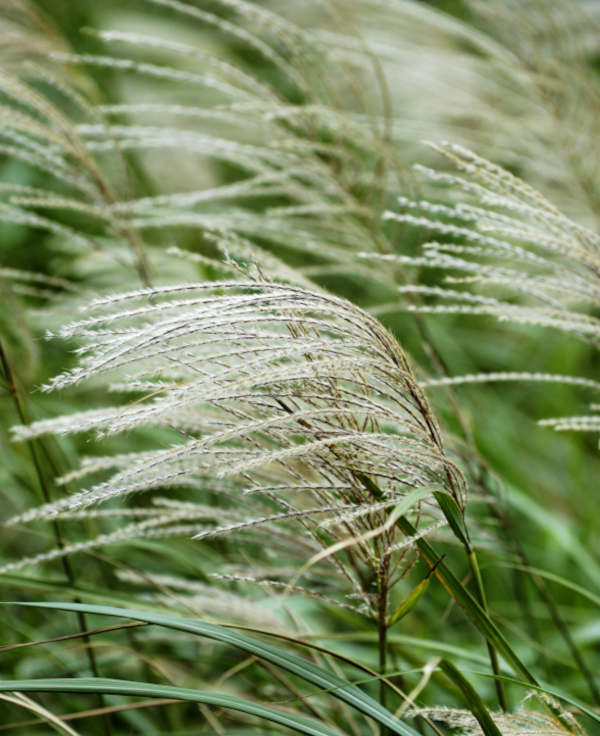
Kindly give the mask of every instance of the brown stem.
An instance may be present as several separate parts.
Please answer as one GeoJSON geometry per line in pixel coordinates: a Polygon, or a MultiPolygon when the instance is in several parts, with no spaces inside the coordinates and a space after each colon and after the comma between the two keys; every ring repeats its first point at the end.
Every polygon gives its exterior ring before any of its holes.
{"type": "MultiPolygon", "coordinates": [[[[387,692],[387,686],[385,681],[385,677],[387,664],[387,643],[388,623],[387,614],[389,590],[389,568],[390,558],[386,554],[381,561],[378,576],[378,647],[379,669],[380,680],[379,681],[379,700],[382,707],[386,708],[387,692]]],[[[382,725],[380,729],[380,736],[387,736],[388,730],[386,726],[382,725]]]]}

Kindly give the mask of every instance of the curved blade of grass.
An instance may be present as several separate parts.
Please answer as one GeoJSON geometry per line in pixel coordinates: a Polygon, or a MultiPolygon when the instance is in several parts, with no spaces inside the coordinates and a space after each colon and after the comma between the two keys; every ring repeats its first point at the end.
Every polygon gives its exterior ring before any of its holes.
{"type": "MultiPolygon", "coordinates": [[[[455,600],[463,609],[489,642],[506,661],[517,672],[528,682],[533,685],[538,685],[537,681],[522,662],[488,614],[450,570],[428,541],[424,538],[419,538],[416,542],[418,549],[431,567],[436,566],[435,574],[455,600]]],[[[416,536],[416,529],[405,517],[402,517],[396,522],[407,536],[416,536]]]]}
{"type": "Polygon", "coordinates": [[[437,491],[433,494],[449,525],[452,531],[466,549],[470,549],[470,543],[467,530],[464,519],[463,514],[456,501],[448,492],[437,491]]]}
{"type": "Polygon", "coordinates": [[[40,719],[40,723],[45,722],[53,731],[70,736],[79,736],[79,734],[58,717],[39,704],[28,698],[21,693],[12,695],[0,694],[0,699],[7,702],[30,711],[40,719]]]}
{"type": "Polygon", "coordinates": [[[107,678],[50,678],[7,681],[0,681],[0,692],[51,692],[74,693],[99,693],[135,696],[167,698],[206,704],[243,712],[282,725],[309,736],[341,736],[341,732],[332,729],[314,720],[279,710],[235,696],[207,691],[141,682],[107,678]]]}
{"type": "Polygon", "coordinates": [[[454,665],[445,659],[439,661],[439,666],[446,675],[460,690],[470,711],[477,720],[485,736],[502,736],[502,735],[492,718],[483,700],[469,682],[454,665]]]}
{"type": "MultiPolygon", "coordinates": [[[[484,585],[477,557],[476,551],[471,545],[462,510],[458,505],[454,497],[447,493],[437,492],[434,496],[453,532],[463,546],[468,559],[472,574],[476,593],[476,599],[487,616],[488,610],[484,585]]],[[[487,639],[487,647],[492,671],[496,674],[500,674],[500,670],[497,651],[491,641],[487,639]]],[[[495,685],[498,702],[503,711],[507,710],[507,701],[502,680],[495,680],[495,685]]],[[[433,573],[436,565],[430,569],[433,573]]]]}
{"type": "Polygon", "coordinates": [[[432,567],[420,582],[396,607],[390,616],[389,623],[390,628],[410,612],[417,604],[428,588],[430,582],[436,567],[432,567]]]}
{"type": "Polygon", "coordinates": [[[399,719],[359,688],[329,671],[293,654],[282,648],[253,639],[237,632],[214,624],[136,609],[128,609],[88,604],[64,603],[32,603],[10,602],[11,605],[35,606],[40,608],[69,611],[79,611],[94,614],[133,619],[209,638],[237,648],[268,661],[325,690],[329,690],[332,695],[401,736],[418,736],[417,732],[399,719]]]}

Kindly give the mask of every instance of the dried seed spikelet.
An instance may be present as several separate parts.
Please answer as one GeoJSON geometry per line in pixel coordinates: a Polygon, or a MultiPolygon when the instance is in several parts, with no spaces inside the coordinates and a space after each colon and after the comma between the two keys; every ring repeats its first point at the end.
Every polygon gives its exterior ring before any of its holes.
{"type": "MultiPolygon", "coordinates": [[[[493,719],[503,736],[585,736],[585,732],[574,717],[569,713],[561,709],[555,700],[544,694],[536,693],[528,697],[548,706],[543,712],[524,705],[519,708],[514,714],[502,712],[492,714],[493,719]]],[[[435,708],[414,709],[410,711],[411,715],[420,715],[445,724],[456,729],[465,736],[482,736],[483,732],[475,718],[470,711],[439,707],[435,708]]]]}
{"type": "MultiPolygon", "coordinates": [[[[183,486],[195,495],[204,491],[220,493],[225,504],[232,498],[232,512],[222,509],[223,520],[207,519],[204,506],[188,515],[205,525],[195,531],[203,538],[225,533],[248,534],[262,540],[268,526],[270,546],[294,551],[302,561],[344,539],[345,543],[321,561],[326,568],[340,568],[356,594],[365,592],[341,561],[351,545],[353,564],[375,569],[383,556],[400,562],[410,557],[411,545],[389,520],[392,510],[402,501],[421,534],[438,526],[440,514],[431,494],[435,491],[450,493],[462,508],[466,488],[462,474],[444,453],[438,425],[400,347],[375,319],[343,299],[289,285],[250,280],[194,284],[143,290],[96,300],[90,307],[95,314],[61,329],[62,337],[78,336],[86,348],[77,368],[55,378],[47,389],[63,388],[93,378],[109,383],[118,380],[121,389],[138,392],[140,398],[124,406],[42,421],[14,431],[22,439],[53,431],[64,433],[94,429],[111,434],[146,426],[170,427],[178,441],[169,447],[90,461],[81,474],[112,467],[117,469],[109,480],[16,517],[13,522],[55,517],[146,489],[183,486]]],[[[168,532],[171,522],[183,519],[173,508],[158,519],[129,527],[168,532]]]]}

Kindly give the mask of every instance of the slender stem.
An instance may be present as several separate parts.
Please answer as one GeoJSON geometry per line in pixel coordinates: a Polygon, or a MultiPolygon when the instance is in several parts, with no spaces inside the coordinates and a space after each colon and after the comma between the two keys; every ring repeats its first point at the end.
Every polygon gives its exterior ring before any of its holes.
{"type": "Polygon", "coordinates": [[[132,622],[128,623],[115,625],[92,630],[82,631],[72,634],[68,634],[41,640],[37,640],[24,642],[18,644],[8,645],[0,647],[0,653],[11,651],[28,647],[69,640],[120,630],[135,628],[149,625],[144,622],[132,622]]]}
{"type": "MultiPolygon", "coordinates": [[[[458,535],[467,555],[475,583],[477,600],[484,612],[488,615],[486,596],[475,550],[471,546],[468,535],[468,531],[465,526],[464,534],[458,535]]],[[[416,392],[413,397],[421,408],[433,442],[443,451],[442,441],[434,418],[427,405],[416,392]]],[[[496,649],[490,641],[486,638],[486,645],[488,652],[492,671],[497,676],[501,674],[496,649]]],[[[499,705],[503,711],[507,711],[507,701],[503,682],[496,678],[495,685],[499,705]]],[[[455,480],[446,465],[445,473],[449,487],[455,500],[460,496],[456,487],[455,480]]],[[[454,525],[444,506],[440,507],[454,530],[454,525]]]]}
{"type": "MultiPolygon", "coordinates": [[[[416,542],[417,547],[430,568],[435,568],[435,574],[442,584],[487,639],[496,639],[498,649],[504,658],[525,681],[539,688],[539,683],[510,646],[489,616],[442,560],[442,558],[425,538],[421,537],[416,542]]],[[[397,521],[397,525],[405,535],[412,537],[418,532],[406,517],[401,516],[397,521]]]]}
{"type": "MultiPolygon", "coordinates": [[[[386,671],[387,665],[387,635],[389,624],[387,613],[388,607],[390,564],[390,556],[378,548],[378,552],[383,554],[380,558],[376,576],[377,586],[377,613],[375,618],[378,634],[378,659],[379,681],[379,701],[382,707],[386,709],[387,697],[386,671]]],[[[387,736],[389,731],[385,725],[381,724],[379,732],[380,736],[387,736]]],[[[379,539],[375,542],[378,546],[379,539]]]]}
{"type": "MultiPolygon", "coordinates": [[[[569,628],[562,617],[561,613],[544,581],[540,576],[530,573],[530,577],[547,608],[557,630],[562,637],[574,660],[585,679],[592,697],[597,705],[600,705],[600,692],[594,678],[570,632],[569,628]]],[[[526,567],[531,567],[530,561],[517,535],[513,533],[512,524],[506,512],[502,511],[495,500],[489,505],[492,511],[501,523],[506,534],[510,534],[514,548],[522,563],[526,567]]]]}
{"type": "Polygon", "coordinates": [[[321,712],[311,703],[309,698],[303,697],[302,694],[290,680],[290,679],[280,672],[278,668],[266,661],[257,658],[256,664],[266,670],[270,675],[291,692],[295,699],[302,703],[311,714],[314,717],[320,720],[324,720],[324,714],[321,712]]]}
{"type": "MultiPolygon", "coordinates": [[[[15,405],[20,421],[24,424],[29,424],[25,406],[17,386],[9,360],[1,340],[0,341],[0,361],[8,384],[9,392],[15,405]]],[[[43,465],[37,442],[33,439],[28,439],[27,443],[42,493],[46,503],[51,502],[51,493],[43,469],[43,465]]],[[[85,645],[85,649],[91,672],[96,677],[100,676],[95,655],[89,637],[85,632],[88,628],[85,616],[82,612],[76,612],[78,623],[85,645]]],[[[70,562],[66,556],[62,556],[61,560],[64,573],[71,587],[75,587],[75,576],[70,562]]],[[[64,549],[65,545],[60,526],[57,520],[53,520],[52,525],[56,542],[59,549],[64,549]]],[[[111,729],[108,716],[103,716],[105,732],[110,735],[111,729]]],[[[104,696],[100,693],[98,699],[101,706],[105,705],[104,696]]],[[[74,598],[75,602],[81,602],[78,598],[74,598]]]]}
{"type": "Polygon", "coordinates": [[[600,692],[596,684],[594,675],[588,667],[570,632],[569,628],[563,618],[543,579],[533,573],[531,576],[537,588],[549,611],[553,621],[557,629],[564,640],[576,664],[582,673],[590,691],[591,696],[597,705],[600,705],[600,692]]]}
{"type": "MultiPolygon", "coordinates": [[[[379,681],[379,702],[383,708],[387,708],[387,692],[388,686],[386,682],[387,656],[387,637],[389,625],[388,614],[388,605],[390,578],[390,556],[383,551],[383,555],[380,559],[377,575],[378,606],[377,617],[378,639],[378,666],[380,678],[379,681]]],[[[380,727],[380,736],[388,736],[389,730],[383,723],[380,727]]]]}
{"type": "MultiPolygon", "coordinates": [[[[477,598],[479,603],[485,612],[488,613],[488,609],[486,596],[480,569],[475,549],[471,548],[468,551],[469,563],[473,577],[477,598]]],[[[508,707],[504,684],[500,679],[495,678],[495,686],[498,702],[502,710],[506,712],[508,707]]],[[[496,650],[486,638],[486,644],[493,673],[498,677],[501,673],[498,658],[496,650]]]]}
{"type": "MultiPolygon", "coordinates": [[[[488,614],[487,603],[482,579],[475,551],[470,544],[468,538],[462,538],[462,542],[467,554],[472,573],[475,581],[477,601],[487,616],[488,614]]],[[[356,475],[366,489],[370,491],[376,498],[380,499],[382,495],[381,489],[366,475],[361,473],[356,475]]],[[[496,649],[486,636],[486,644],[489,654],[491,669],[495,675],[501,675],[496,649]]],[[[496,690],[500,707],[505,711],[507,710],[507,702],[503,684],[501,680],[496,679],[496,690]]],[[[404,527],[402,518],[397,522],[406,534],[408,529],[413,527],[405,521],[404,527]]],[[[420,548],[424,545],[424,540],[420,540],[417,544],[420,548]]],[[[448,473],[449,483],[453,487],[452,477],[448,473]]],[[[410,533],[414,533],[414,529],[410,533]]]]}
{"type": "MultiPolygon", "coordinates": [[[[387,622],[380,619],[378,623],[378,642],[379,664],[379,672],[382,677],[385,677],[387,660],[387,635],[388,629],[387,622]]],[[[380,679],[379,688],[379,699],[382,706],[386,708],[386,703],[387,687],[383,679],[380,679]]],[[[383,727],[382,736],[385,732],[385,727],[383,727]]]]}

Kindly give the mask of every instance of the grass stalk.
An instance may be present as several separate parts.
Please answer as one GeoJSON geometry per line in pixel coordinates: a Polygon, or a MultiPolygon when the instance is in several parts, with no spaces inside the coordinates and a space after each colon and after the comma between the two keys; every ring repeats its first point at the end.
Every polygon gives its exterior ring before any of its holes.
{"type": "MultiPolygon", "coordinates": [[[[24,425],[29,423],[25,405],[18,388],[12,368],[2,341],[0,339],[0,360],[7,383],[8,388],[20,420],[24,425]]],[[[39,445],[39,440],[30,439],[26,441],[45,504],[52,500],[50,489],[45,475],[39,445]]],[[[81,612],[76,612],[77,621],[82,636],[90,670],[95,678],[99,676],[98,664],[87,632],[89,628],[86,622],[85,614],[81,612]]],[[[61,562],[64,573],[71,587],[75,587],[76,578],[73,569],[67,556],[61,556],[61,562]]],[[[51,522],[57,547],[62,550],[66,546],[60,526],[56,519],[51,522]]],[[[107,736],[111,736],[112,732],[108,715],[103,714],[104,729],[107,736]]],[[[107,707],[103,694],[98,693],[98,701],[101,708],[107,707]]],[[[81,601],[75,597],[73,602],[80,603],[81,601]]]]}
{"type": "MultiPolygon", "coordinates": [[[[471,547],[467,552],[468,559],[474,582],[477,599],[484,611],[489,614],[486,595],[477,556],[475,550],[471,547]]],[[[505,713],[508,709],[508,705],[504,685],[501,680],[495,679],[494,684],[499,705],[505,713]]],[[[499,665],[498,656],[496,650],[490,642],[486,638],[486,644],[492,670],[495,675],[499,676],[501,673],[499,665]]]]}
{"type": "MultiPolygon", "coordinates": [[[[389,625],[387,613],[389,589],[388,581],[389,579],[389,557],[385,556],[381,561],[378,579],[378,615],[377,619],[378,637],[378,667],[380,676],[379,685],[379,701],[385,709],[387,706],[387,686],[385,681],[387,664],[387,636],[389,625]]],[[[380,729],[381,736],[387,736],[388,730],[384,724],[381,724],[380,729]]]]}
{"type": "MultiPolygon", "coordinates": [[[[378,659],[379,673],[381,676],[379,683],[379,701],[384,708],[387,707],[387,686],[384,679],[386,674],[387,658],[387,638],[388,626],[385,617],[382,619],[380,618],[378,624],[378,659]]],[[[380,732],[381,736],[387,736],[388,730],[385,725],[381,725],[380,732]]]]}
{"type": "MultiPolygon", "coordinates": [[[[465,549],[475,584],[477,602],[481,608],[485,617],[489,619],[489,615],[483,582],[475,550],[472,547],[466,534],[462,533],[457,535],[465,549]]],[[[483,632],[485,637],[492,671],[497,677],[501,674],[496,648],[487,635],[483,632]]],[[[375,483],[364,474],[360,474],[359,478],[365,487],[377,498],[382,498],[382,492],[375,483]]],[[[495,683],[499,706],[505,711],[507,710],[507,701],[503,683],[496,678],[495,683]]],[[[406,518],[402,517],[397,522],[404,533],[411,536],[417,532],[406,518]]],[[[431,567],[435,566],[438,577],[444,582],[436,567],[444,567],[441,563],[441,558],[437,555],[435,560],[428,559],[428,563],[431,567]]],[[[429,545],[421,538],[416,543],[422,555],[429,545]]],[[[452,528],[456,526],[454,520],[450,518],[446,506],[440,506],[447,517],[452,528]]],[[[457,591],[446,583],[443,583],[453,596],[457,591]]],[[[470,609],[467,605],[467,614],[470,609]]],[[[459,599],[455,598],[460,603],[459,599]]]]}

